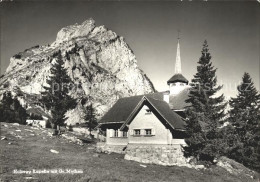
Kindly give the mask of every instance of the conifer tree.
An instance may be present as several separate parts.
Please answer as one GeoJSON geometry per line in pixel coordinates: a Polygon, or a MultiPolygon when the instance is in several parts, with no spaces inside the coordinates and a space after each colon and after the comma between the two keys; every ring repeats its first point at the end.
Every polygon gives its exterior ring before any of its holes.
{"type": "Polygon", "coordinates": [[[3,95],[2,102],[1,100],[0,107],[0,114],[1,122],[14,122],[14,113],[12,111],[11,106],[12,108],[13,101],[12,97],[11,92],[5,92],[3,95]]]}
{"type": "Polygon", "coordinates": [[[88,127],[90,132],[90,136],[91,136],[91,132],[97,125],[97,121],[95,111],[92,105],[92,102],[88,107],[87,105],[85,119],[87,122],[88,127]]]}
{"type": "Polygon", "coordinates": [[[216,98],[216,93],[223,87],[218,85],[217,84],[217,80],[216,71],[217,69],[212,66],[211,57],[210,53],[209,52],[207,41],[205,40],[203,45],[202,54],[199,60],[197,68],[197,72],[191,82],[192,88],[190,92],[190,96],[187,102],[192,104],[196,110],[198,112],[202,112],[208,116],[210,120],[207,124],[210,125],[212,124],[217,125],[217,120],[218,121],[222,120],[224,118],[225,114],[224,110],[227,104],[225,103],[224,102],[224,96],[223,94],[217,97],[216,98]],[[212,122],[212,121],[216,121],[216,122],[212,122]]]}
{"type": "Polygon", "coordinates": [[[20,124],[24,124],[24,125],[26,124],[26,120],[28,116],[28,114],[27,114],[25,109],[21,106],[19,101],[18,100],[16,96],[13,100],[13,106],[16,117],[15,117],[17,122],[20,124]]]}
{"type": "Polygon", "coordinates": [[[3,94],[3,98],[0,104],[0,114],[1,122],[17,123],[22,124],[26,124],[27,115],[26,110],[22,107],[20,103],[16,97],[12,98],[12,96],[11,92],[6,92],[3,94]]]}
{"type": "Polygon", "coordinates": [[[187,158],[188,157],[192,156],[196,158],[194,159],[200,160],[202,151],[204,148],[206,144],[206,139],[201,127],[200,122],[199,115],[196,113],[194,108],[188,108],[186,112],[186,114],[188,117],[186,122],[187,124],[186,128],[186,132],[188,136],[185,140],[188,146],[186,147],[184,147],[184,154],[187,158]]]}
{"type": "Polygon", "coordinates": [[[13,102],[13,101],[12,97],[11,92],[6,92],[3,94],[3,98],[2,101],[3,107],[8,108],[10,108],[13,102]]]}
{"type": "Polygon", "coordinates": [[[197,72],[191,82],[191,86],[189,97],[185,102],[190,103],[190,107],[188,107],[186,112],[187,118],[187,133],[188,137],[186,139],[187,147],[184,147],[186,156],[193,156],[200,160],[204,160],[213,161],[214,158],[220,155],[222,145],[218,135],[217,128],[220,122],[225,116],[224,110],[226,105],[223,94],[217,97],[216,98],[216,93],[223,87],[217,85],[217,80],[216,71],[217,69],[212,66],[211,57],[208,47],[207,41],[205,40],[202,50],[202,54],[199,60],[197,68],[197,72]]]}
{"type": "Polygon", "coordinates": [[[49,79],[47,81],[47,85],[48,83],[49,87],[44,87],[45,91],[43,92],[42,93],[42,98],[41,100],[44,104],[47,110],[51,111],[52,118],[51,122],[54,129],[56,129],[63,125],[66,118],[64,118],[64,114],[65,114],[67,110],[74,108],[76,105],[76,100],[74,99],[69,95],[68,96],[70,85],[71,87],[72,82],[70,78],[67,73],[66,69],[62,66],[64,66],[64,61],[62,60],[61,51],[59,50],[54,56],[54,57],[56,61],[50,71],[51,71],[51,75],[49,79]]]}
{"type": "Polygon", "coordinates": [[[238,140],[233,142],[228,155],[236,160],[253,169],[260,170],[260,136],[260,95],[256,89],[249,74],[245,72],[242,78],[242,82],[237,88],[238,94],[236,98],[231,98],[229,102],[231,108],[229,112],[229,116],[228,120],[233,127],[238,138],[238,140]]]}

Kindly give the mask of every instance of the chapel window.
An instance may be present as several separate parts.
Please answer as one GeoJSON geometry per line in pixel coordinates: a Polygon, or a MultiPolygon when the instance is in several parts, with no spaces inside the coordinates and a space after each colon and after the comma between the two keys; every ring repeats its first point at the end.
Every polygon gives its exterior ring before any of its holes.
{"type": "Polygon", "coordinates": [[[145,135],[152,135],[152,129],[145,129],[145,135]]]}
{"type": "Polygon", "coordinates": [[[134,135],[140,135],[141,133],[140,129],[135,129],[134,131],[134,135]]]}

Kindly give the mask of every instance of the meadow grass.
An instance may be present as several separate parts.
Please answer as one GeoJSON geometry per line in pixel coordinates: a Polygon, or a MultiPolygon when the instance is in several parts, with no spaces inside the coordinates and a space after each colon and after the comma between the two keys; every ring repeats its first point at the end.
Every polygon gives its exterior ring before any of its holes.
{"type": "Polygon", "coordinates": [[[13,124],[5,123],[1,123],[1,139],[4,135],[8,140],[0,140],[0,181],[49,181],[77,181],[81,182],[90,181],[161,181],[186,182],[194,182],[209,181],[213,182],[226,181],[255,181],[248,176],[244,175],[240,176],[236,176],[229,173],[224,169],[219,167],[215,167],[204,170],[198,170],[185,167],[172,166],[170,167],[155,165],[149,165],[145,164],[146,168],[142,167],[138,162],[124,160],[124,156],[121,154],[99,154],[97,156],[94,150],[95,144],[85,144],[81,146],[77,144],[71,143],[67,140],[61,137],[54,137],[47,134],[52,131],[49,129],[38,129],[28,126],[14,126],[13,124]],[[61,170],[72,169],[83,170],[82,174],[61,173],[47,174],[14,174],[14,169],[32,171],[33,169],[38,170],[63,169],[61,170]],[[51,149],[58,151],[59,153],[57,154],[50,152],[51,149]]]}

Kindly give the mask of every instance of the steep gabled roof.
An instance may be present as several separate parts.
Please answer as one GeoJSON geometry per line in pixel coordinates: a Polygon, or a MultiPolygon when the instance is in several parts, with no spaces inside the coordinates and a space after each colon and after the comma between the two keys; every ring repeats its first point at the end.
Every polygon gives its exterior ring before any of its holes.
{"type": "Polygon", "coordinates": [[[147,99],[152,105],[166,121],[167,122],[174,128],[172,129],[185,129],[185,125],[186,125],[185,121],[179,115],[173,111],[171,109],[168,104],[164,101],[158,100],[153,99],[148,97],[147,99]]]}
{"type": "Polygon", "coordinates": [[[179,73],[180,74],[176,74],[171,77],[167,82],[168,85],[171,83],[179,82],[188,83],[188,81],[183,75],[179,73]]]}
{"type": "Polygon", "coordinates": [[[190,88],[188,87],[186,88],[179,93],[175,95],[170,95],[169,100],[169,105],[172,110],[183,110],[188,106],[190,106],[190,103],[186,103],[185,101],[189,98],[189,90],[190,88]]]}
{"type": "MultiPolygon", "coordinates": [[[[190,87],[187,87],[179,93],[174,95],[170,95],[169,98],[169,105],[172,110],[183,110],[188,106],[191,104],[185,102],[189,97],[189,93],[190,87]]],[[[164,100],[163,95],[166,93],[164,92],[158,92],[156,93],[144,95],[146,96],[154,99],[163,101],[164,100]]]]}
{"type": "Polygon", "coordinates": [[[104,116],[103,116],[99,122],[100,123],[108,123],[117,121],[117,122],[121,121],[125,121],[143,97],[144,96],[150,97],[159,100],[163,100],[163,92],[156,92],[158,93],[153,93],[144,95],[132,96],[130,97],[120,98],[104,116]]]}
{"type": "MultiPolygon", "coordinates": [[[[106,114],[100,119],[99,123],[107,123],[118,122],[122,122],[126,121],[129,116],[134,109],[143,97],[144,96],[157,100],[163,101],[163,96],[165,92],[158,92],[156,93],[155,93],[143,95],[120,98],[106,114]]],[[[188,87],[176,95],[171,95],[169,99],[169,105],[170,109],[177,110],[181,110],[186,109],[184,108],[190,105],[184,101],[188,98],[189,89],[188,87]]]]}
{"type": "Polygon", "coordinates": [[[129,116],[134,109],[143,97],[142,95],[138,96],[135,96],[123,98],[120,98],[105,115],[100,119],[99,123],[106,123],[119,122],[126,121],[129,116]]]}
{"type": "Polygon", "coordinates": [[[181,129],[181,130],[185,129],[185,123],[183,119],[180,116],[170,109],[169,105],[164,101],[160,100],[157,100],[152,97],[148,95],[144,96],[137,96],[119,99],[116,103],[104,116],[99,122],[99,127],[104,124],[117,123],[122,123],[122,127],[119,129],[123,129],[126,125],[128,123],[132,121],[132,120],[140,110],[144,103],[144,101],[148,102],[158,113],[172,128],[173,129],[181,129]]]}

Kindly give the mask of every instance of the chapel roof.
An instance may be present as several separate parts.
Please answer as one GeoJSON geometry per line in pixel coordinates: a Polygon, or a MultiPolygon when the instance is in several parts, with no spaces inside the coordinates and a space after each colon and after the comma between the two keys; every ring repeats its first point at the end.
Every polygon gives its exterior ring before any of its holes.
{"type": "Polygon", "coordinates": [[[172,104],[168,104],[167,102],[163,101],[163,96],[166,92],[159,92],[150,94],[128,97],[119,99],[107,113],[100,119],[99,123],[107,123],[105,124],[112,123],[124,123],[128,120],[130,116],[134,111],[142,99],[145,97],[153,106],[160,114],[162,116],[167,120],[167,122],[171,123],[174,128],[183,129],[184,129],[185,122],[183,120],[179,115],[172,110],[172,108],[176,108],[178,110],[184,109],[187,105],[183,99],[186,99],[187,97],[188,92],[183,91],[179,94],[174,96],[170,96],[170,101],[174,101],[173,102],[172,104]],[[181,97],[178,99],[174,97],[176,97],[181,97]]]}
{"type": "Polygon", "coordinates": [[[188,84],[188,81],[182,74],[178,73],[179,74],[174,74],[167,82],[168,86],[170,83],[182,82],[188,84]]]}
{"type": "Polygon", "coordinates": [[[190,106],[190,103],[188,103],[185,101],[189,98],[189,94],[190,88],[188,87],[182,90],[182,91],[175,95],[170,95],[169,98],[169,105],[172,110],[183,110],[187,107],[190,106]]]}
{"type": "Polygon", "coordinates": [[[179,116],[176,112],[173,111],[165,101],[157,100],[147,97],[149,98],[147,98],[152,105],[159,113],[173,128],[174,129],[180,129],[184,130],[186,124],[183,118],[179,116]]]}

